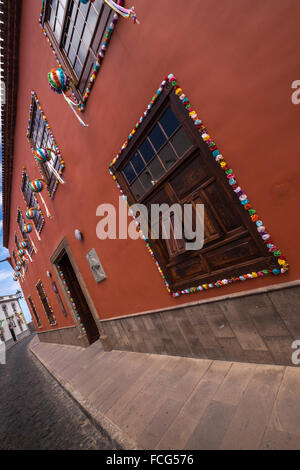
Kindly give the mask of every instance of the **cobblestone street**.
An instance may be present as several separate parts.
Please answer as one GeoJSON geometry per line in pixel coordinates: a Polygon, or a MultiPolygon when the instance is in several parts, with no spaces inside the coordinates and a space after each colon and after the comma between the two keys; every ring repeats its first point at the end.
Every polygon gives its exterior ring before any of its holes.
{"type": "Polygon", "coordinates": [[[0,449],[50,449],[54,450],[87,449],[95,450],[99,449],[109,449],[110,444],[93,425],[77,405],[65,392],[28,350],[28,344],[32,339],[32,335],[10,349],[7,353],[7,365],[0,365],[0,449]]]}

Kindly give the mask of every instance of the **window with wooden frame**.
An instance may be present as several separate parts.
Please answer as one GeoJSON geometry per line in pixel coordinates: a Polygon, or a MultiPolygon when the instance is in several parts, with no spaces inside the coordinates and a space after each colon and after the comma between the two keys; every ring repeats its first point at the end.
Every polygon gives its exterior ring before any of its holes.
{"type": "Polygon", "coordinates": [[[25,222],[23,217],[22,212],[19,208],[18,210],[17,217],[17,223],[18,225],[23,238],[27,243],[27,250],[30,255],[33,253],[34,249],[32,244],[30,238],[27,233],[23,232],[23,226],[25,222]]]}
{"type": "Polygon", "coordinates": [[[52,309],[49,303],[48,298],[45,291],[43,286],[42,281],[39,281],[36,286],[36,288],[45,312],[47,316],[50,325],[56,325],[56,320],[52,309]]]}
{"type": "Polygon", "coordinates": [[[2,309],[5,315],[6,319],[7,319],[9,318],[7,309],[7,305],[6,304],[2,304],[2,309]]]}
{"type": "Polygon", "coordinates": [[[24,199],[28,209],[33,208],[37,209],[38,215],[33,220],[33,222],[38,232],[41,233],[43,227],[45,222],[45,220],[40,210],[40,206],[39,205],[36,197],[34,193],[31,189],[29,185],[30,180],[28,175],[24,169],[23,171],[21,188],[22,194],[23,192],[24,199]]]}
{"type": "Polygon", "coordinates": [[[30,304],[31,310],[32,312],[37,324],[38,328],[41,328],[42,326],[39,316],[37,312],[31,296],[28,296],[29,306],[30,304]]]}
{"type": "MultiPolygon", "coordinates": [[[[171,227],[171,235],[169,240],[149,238],[149,243],[168,283],[172,292],[184,290],[197,285],[215,282],[222,279],[277,266],[273,255],[268,250],[251,219],[230,187],[223,171],[211,156],[211,152],[190,117],[189,112],[177,97],[171,84],[167,83],[151,110],[137,128],[133,138],[129,140],[119,157],[110,168],[128,199],[130,205],[137,202],[147,205],[150,215],[151,204],[191,204],[193,208],[193,220],[194,226],[196,221],[196,204],[204,204],[204,247],[199,251],[186,251],[187,238],[176,239],[171,227]]],[[[159,225],[160,232],[164,232],[164,214],[160,214],[159,220],[152,222],[159,225]]]]}
{"type": "MultiPolygon", "coordinates": [[[[31,105],[31,117],[28,132],[28,137],[33,153],[38,147],[52,149],[50,162],[59,174],[64,166],[62,163],[60,155],[51,130],[49,126],[44,118],[44,114],[38,105],[37,100],[33,98],[31,105]]],[[[46,163],[37,163],[41,173],[47,184],[49,194],[52,196],[56,190],[57,180],[54,173],[50,172],[46,163]]]]}
{"type": "Polygon", "coordinates": [[[114,16],[114,12],[106,3],[101,0],[95,0],[92,2],[83,3],[78,0],[46,0],[45,6],[41,20],[41,24],[47,35],[59,61],[64,69],[72,79],[75,86],[74,91],[78,99],[81,100],[90,77],[100,49],[105,39],[108,27],[114,16]]]}

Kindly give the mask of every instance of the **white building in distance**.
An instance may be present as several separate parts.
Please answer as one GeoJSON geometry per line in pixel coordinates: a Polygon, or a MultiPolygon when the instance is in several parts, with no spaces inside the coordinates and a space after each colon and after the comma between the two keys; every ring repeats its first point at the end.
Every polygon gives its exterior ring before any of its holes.
{"type": "Polygon", "coordinates": [[[14,326],[15,335],[18,340],[30,334],[30,330],[29,330],[19,302],[19,294],[11,294],[13,295],[0,296],[0,340],[5,342],[6,345],[13,343],[13,338],[8,325],[11,319],[14,326]]]}

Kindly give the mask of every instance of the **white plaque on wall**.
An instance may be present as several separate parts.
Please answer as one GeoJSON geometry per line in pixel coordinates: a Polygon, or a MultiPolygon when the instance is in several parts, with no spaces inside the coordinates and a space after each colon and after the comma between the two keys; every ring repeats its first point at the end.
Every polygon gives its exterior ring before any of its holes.
{"type": "Polygon", "coordinates": [[[89,265],[95,279],[97,283],[98,283],[106,279],[106,275],[104,271],[102,266],[95,249],[94,248],[90,250],[86,256],[89,265]]]}

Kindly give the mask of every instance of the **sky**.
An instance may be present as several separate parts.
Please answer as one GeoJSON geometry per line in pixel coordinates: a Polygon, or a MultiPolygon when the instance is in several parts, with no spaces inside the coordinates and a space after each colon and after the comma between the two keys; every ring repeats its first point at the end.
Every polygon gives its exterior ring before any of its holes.
{"type": "MultiPolygon", "coordinates": [[[[14,271],[8,262],[0,263],[0,296],[7,295],[16,293],[17,289],[22,290],[20,283],[13,280],[13,275],[14,271]]],[[[4,259],[10,255],[7,249],[3,247],[3,232],[2,193],[2,157],[1,146],[0,149],[0,260],[4,259]]],[[[31,316],[27,305],[23,298],[19,301],[26,320],[31,322],[31,316]]]]}

